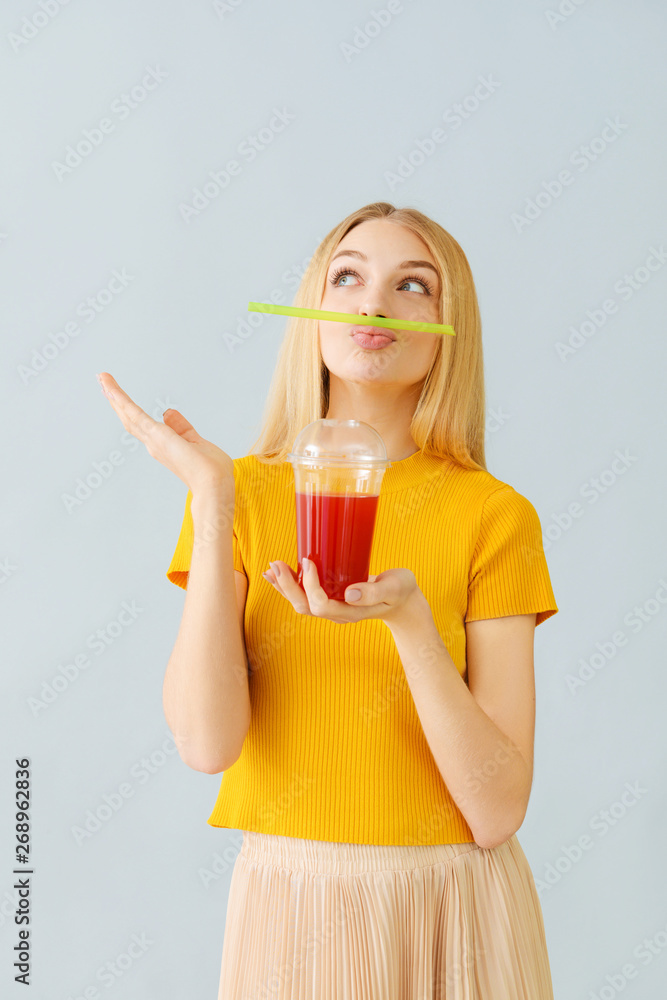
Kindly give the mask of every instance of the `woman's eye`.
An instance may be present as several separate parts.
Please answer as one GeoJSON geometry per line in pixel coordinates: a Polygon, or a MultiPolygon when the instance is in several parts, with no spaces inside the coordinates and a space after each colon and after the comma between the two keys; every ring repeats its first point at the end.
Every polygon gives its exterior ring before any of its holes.
{"type": "MultiPolygon", "coordinates": [[[[412,278],[408,278],[403,281],[399,288],[403,288],[408,285],[416,286],[412,289],[418,291],[424,295],[428,295],[432,293],[432,288],[427,282],[420,279],[412,278]]],[[[342,279],[359,278],[358,273],[348,269],[335,271],[330,279],[332,284],[337,287],[345,287],[341,285],[342,279]]],[[[348,280],[347,285],[352,284],[348,280]]]]}

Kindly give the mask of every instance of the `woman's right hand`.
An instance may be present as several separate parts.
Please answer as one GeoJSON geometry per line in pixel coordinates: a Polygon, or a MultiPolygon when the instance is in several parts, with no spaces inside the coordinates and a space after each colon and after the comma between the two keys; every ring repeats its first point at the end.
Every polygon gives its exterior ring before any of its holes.
{"type": "Polygon", "coordinates": [[[218,489],[234,479],[232,458],[214,444],[202,438],[179,411],[170,408],[163,416],[163,424],[153,419],[128,396],[108,372],[101,372],[97,377],[102,388],[126,430],[143,443],[151,456],[155,458],[182,480],[194,496],[204,492],[218,489]]]}

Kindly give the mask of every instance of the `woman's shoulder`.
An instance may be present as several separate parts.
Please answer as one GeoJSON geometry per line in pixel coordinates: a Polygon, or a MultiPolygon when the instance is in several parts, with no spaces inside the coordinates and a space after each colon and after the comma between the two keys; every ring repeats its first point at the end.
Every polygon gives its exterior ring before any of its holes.
{"type": "Polygon", "coordinates": [[[516,492],[511,485],[497,477],[486,469],[465,467],[448,458],[448,466],[450,474],[456,477],[460,483],[464,484],[474,496],[483,502],[493,494],[502,490],[516,492]]]}
{"type": "Polygon", "coordinates": [[[511,525],[520,524],[529,524],[533,526],[539,524],[539,516],[536,508],[531,499],[513,485],[487,472],[484,481],[484,488],[480,494],[479,512],[482,520],[485,524],[497,523],[502,526],[504,530],[509,530],[511,525]]]}
{"type": "Polygon", "coordinates": [[[453,473],[460,478],[457,492],[468,511],[481,519],[490,520],[497,518],[501,520],[527,519],[534,520],[537,515],[536,509],[530,498],[513,485],[484,469],[471,469],[456,465],[453,473]]]}
{"type": "Polygon", "coordinates": [[[247,455],[233,458],[234,473],[240,475],[247,472],[248,468],[252,466],[252,460],[256,457],[253,455],[247,455]]]}
{"type": "Polygon", "coordinates": [[[279,474],[284,474],[290,471],[292,465],[287,461],[280,461],[267,459],[254,453],[250,453],[243,456],[233,458],[234,472],[239,472],[239,474],[256,478],[274,478],[279,474]]]}

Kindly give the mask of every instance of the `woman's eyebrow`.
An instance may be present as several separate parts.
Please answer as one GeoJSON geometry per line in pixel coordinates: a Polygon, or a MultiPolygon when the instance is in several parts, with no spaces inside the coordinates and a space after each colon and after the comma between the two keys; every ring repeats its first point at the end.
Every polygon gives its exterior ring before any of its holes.
{"type": "MultiPolygon", "coordinates": [[[[407,260],[400,263],[396,269],[403,269],[419,267],[427,268],[433,270],[439,277],[439,273],[436,267],[428,261],[418,260],[407,260]]],[[[367,260],[366,255],[359,251],[353,250],[342,250],[332,256],[331,263],[337,258],[341,256],[353,256],[365,261],[367,260]]]]}

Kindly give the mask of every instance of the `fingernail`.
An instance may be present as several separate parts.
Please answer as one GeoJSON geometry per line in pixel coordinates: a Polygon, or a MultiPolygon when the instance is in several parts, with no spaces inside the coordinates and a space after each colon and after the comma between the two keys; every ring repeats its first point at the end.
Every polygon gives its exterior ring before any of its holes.
{"type": "Polygon", "coordinates": [[[361,591],[357,589],[353,589],[348,591],[346,595],[346,600],[350,601],[354,601],[358,600],[361,596],[361,591]]]}
{"type": "Polygon", "coordinates": [[[271,569],[272,569],[276,576],[280,576],[280,570],[277,564],[277,562],[270,562],[271,569]]]}
{"type": "Polygon", "coordinates": [[[99,375],[96,375],[97,379],[101,389],[104,394],[109,398],[113,399],[116,397],[111,392],[106,389],[99,375]]]}

